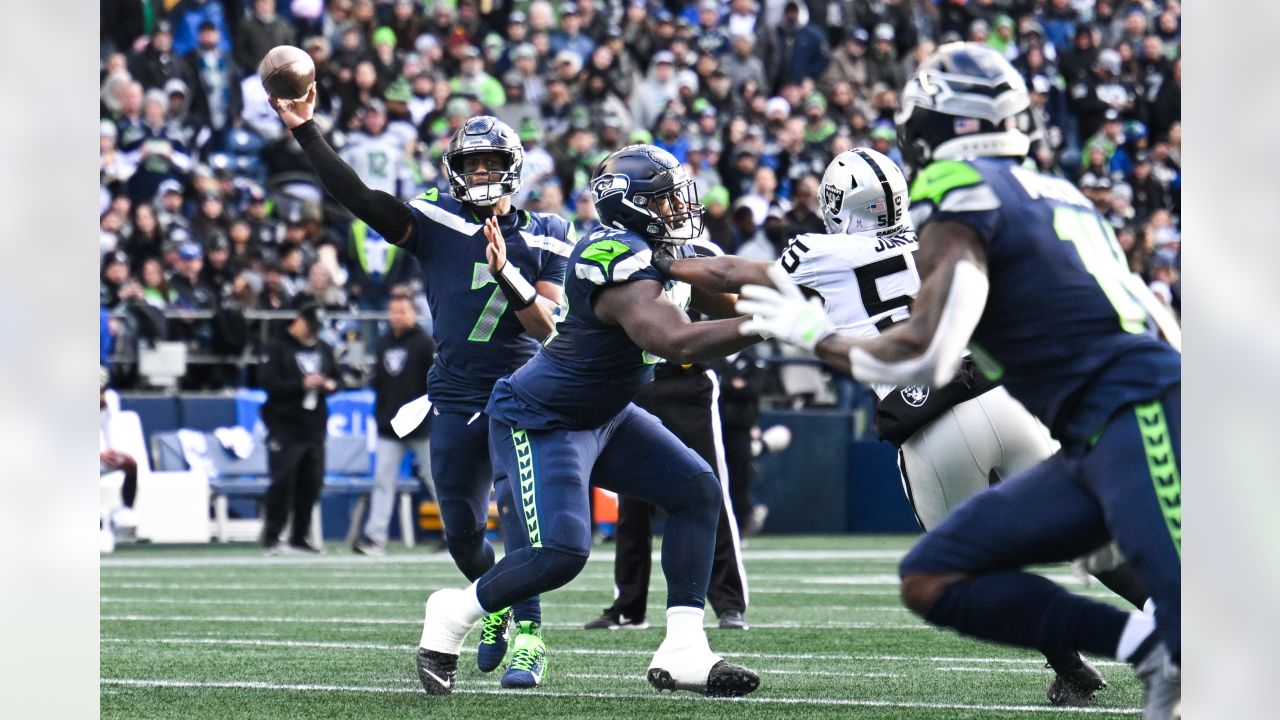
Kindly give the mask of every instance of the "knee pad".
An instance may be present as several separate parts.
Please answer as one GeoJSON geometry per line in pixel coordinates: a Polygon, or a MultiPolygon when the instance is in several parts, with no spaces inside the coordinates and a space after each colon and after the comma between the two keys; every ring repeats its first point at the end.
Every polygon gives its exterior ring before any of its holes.
{"type": "Polygon", "coordinates": [[[461,534],[455,534],[446,532],[446,542],[449,553],[459,568],[470,581],[477,578],[490,568],[495,563],[495,556],[492,547],[486,541],[484,531],[461,534]]]}
{"type": "Polygon", "coordinates": [[[559,588],[574,579],[586,565],[588,555],[582,555],[549,548],[531,548],[534,559],[535,572],[541,576],[544,585],[551,589],[559,588]]]}

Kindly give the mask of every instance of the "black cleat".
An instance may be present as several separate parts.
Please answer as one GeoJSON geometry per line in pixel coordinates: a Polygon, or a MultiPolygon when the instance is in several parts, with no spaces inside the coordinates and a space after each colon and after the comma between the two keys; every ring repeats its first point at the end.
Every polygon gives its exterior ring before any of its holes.
{"type": "Polygon", "coordinates": [[[732,610],[726,612],[720,616],[718,626],[721,629],[746,630],[750,628],[745,620],[744,614],[740,611],[732,610]]]}
{"type": "Polygon", "coordinates": [[[644,617],[632,618],[611,609],[605,609],[601,616],[585,624],[583,628],[588,630],[603,629],[609,630],[626,629],[638,630],[647,629],[649,625],[644,617]]]}
{"type": "Polygon", "coordinates": [[[419,647],[417,651],[417,670],[422,685],[428,694],[435,695],[446,695],[451,694],[456,678],[458,656],[432,651],[419,647]]]}
{"type": "Polygon", "coordinates": [[[747,695],[758,688],[760,680],[756,673],[744,667],[722,660],[712,667],[708,679],[705,695],[713,697],[738,697],[747,695]]]}
{"type": "Polygon", "coordinates": [[[1107,683],[1098,670],[1076,652],[1075,661],[1072,665],[1060,668],[1047,663],[1046,666],[1055,670],[1056,676],[1047,690],[1047,697],[1052,704],[1060,706],[1083,707],[1091,705],[1098,690],[1107,687],[1107,683]]]}
{"type": "Polygon", "coordinates": [[[744,667],[720,659],[710,670],[705,686],[701,688],[680,687],[668,670],[654,667],[647,671],[647,681],[660,692],[664,690],[674,692],[679,689],[691,690],[712,697],[740,697],[752,692],[759,687],[759,676],[754,672],[744,667]]]}

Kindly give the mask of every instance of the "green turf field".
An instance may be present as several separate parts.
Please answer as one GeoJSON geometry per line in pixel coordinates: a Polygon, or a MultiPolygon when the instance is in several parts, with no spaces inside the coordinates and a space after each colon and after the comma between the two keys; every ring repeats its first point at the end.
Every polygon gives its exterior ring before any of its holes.
{"type": "MultiPolygon", "coordinates": [[[[976,642],[927,627],[901,607],[896,595],[896,563],[911,541],[908,537],[755,537],[745,553],[751,591],[748,632],[707,630],[713,649],[762,673],[761,688],[744,700],[715,700],[689,694],[656,694],[643,678],[648,659],[662,638],[664,584],[656,561],[649,605],[652,628],[642,631],[581,631],[612,599],[612,545],[598,547],[584,572],[570,585],[543,598],[550,668],[537,691],[501,690],[497,674],[480,675],[474,666],[473,633],[461,658],[457,690],[449,697],[429,697],[419,688],[414,661],[425,597],[431,589],[465,584],[446,553],[396,548],[385,558],[364,558],[332,544],[321,558],[264,558],[254,546],[125,546],[101,561],[101,705],[103,718],[396,718],[600,718],[604,717],[759,718],[783,717],[951,720],[1066,716],[1137,717],[1141,690],[1128,668],[1115,662],[1099,663],[1110,684],[1093,708],[1066,710],[1049,706],[1044,693],[1051,674],[1035,654],[976,642]]],[[[1064,566],[1045,569],[1054,580],[1082,589],[1064,566]]],[[[1094,584],[1088,595],[1120,602],[1094,584]]]]}

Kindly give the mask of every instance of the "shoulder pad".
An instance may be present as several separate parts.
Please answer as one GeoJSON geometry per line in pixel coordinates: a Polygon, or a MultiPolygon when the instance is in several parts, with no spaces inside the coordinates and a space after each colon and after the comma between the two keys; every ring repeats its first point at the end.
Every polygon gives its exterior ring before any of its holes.
{"type": "Polygon", "coordinates": [[[633,275],[651,266],[652,252],[645,242],[633,233],[615,230],[597,230],[583,239],[575,269],[576,276],[600,285],[624,282],[631,279],[633,275]]]}
{"type": "Polygon", "coordinates": [[[910,189],[910,199],[912,203],[921,202],[930,202],[938,206],[947,194],[954,190],[983,183],[983,177],[972,165],[963,161],[941,160],[932,163],[919,173],[912,183],[910,189]]]}

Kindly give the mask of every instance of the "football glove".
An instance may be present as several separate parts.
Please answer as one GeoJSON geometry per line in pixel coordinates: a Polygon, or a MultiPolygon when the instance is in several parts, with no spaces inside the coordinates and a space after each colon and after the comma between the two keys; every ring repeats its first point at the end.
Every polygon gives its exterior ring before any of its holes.
{"type": "Polygon", "coordinates": [[[811,352],[822,339],[835,330],[833,324],[823,309],[821,301],[817,298],[806,299],[784,270],[777,265],[772,265],[767,272],[775,288],[758,285],[747,285],[743,287],[735,307],[741,313],[752,317],[739,328],[743,335],[757,334],[767,338],[771,337],[811,352]]]}

